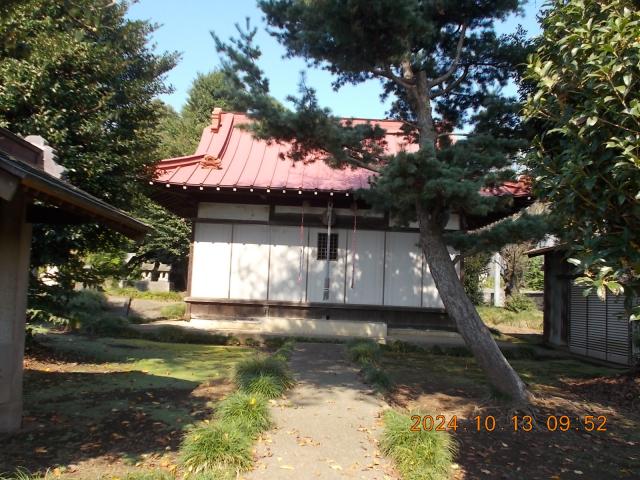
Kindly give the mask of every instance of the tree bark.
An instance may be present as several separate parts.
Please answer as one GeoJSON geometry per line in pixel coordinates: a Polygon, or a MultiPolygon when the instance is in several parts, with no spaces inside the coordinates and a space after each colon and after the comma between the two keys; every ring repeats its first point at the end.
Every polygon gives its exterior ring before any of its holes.
{"type": "Polygon", "coordinates": [[[417,208],[420,231],[420,242],[436,286],[448,314],[455,322],[459,332],[493,387],[517,404],[528,404],[531,399],[531,395],[523,381],[507,361],[468,297],[454,267],[439,222],[428,213],[424,211],[418,201],[417,208]]]}
{"type": "MultiPolygon", "coordinates": [[[[494,340],[465,291],[456,271],[443,236],[444,226],[443,216],[446,212],[446,206],[434,204],[426,212],[419,197],[415,204],[420,233],[420,243],[434,281],[449,317],[453,319],[459,332],[493,387],[499,392],[508,397],[516,404],[527,405],[531,399],[531,395],[523,381],[507,361],[494,340]]],[[[418,130],[420,151],[435,156],[437,138],[431,106],[430,90],[435,84],[427,79],[424,71],[413,72],[410,62],[404,62],[402,66],[403,76],[407,81],[416,82],[406,90],[407,94],[414,111],[418,130]]],[[[444,82],[454,73],[459,54],[453,67],[437,81],[444,82]]],[[[464,42],[464,32],[458,47],[460,51],[464,42]]]]}

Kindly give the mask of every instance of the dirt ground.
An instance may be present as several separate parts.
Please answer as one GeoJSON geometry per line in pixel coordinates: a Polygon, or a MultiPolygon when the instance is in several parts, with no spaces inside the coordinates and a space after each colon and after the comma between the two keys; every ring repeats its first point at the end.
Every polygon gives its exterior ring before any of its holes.
{"type": "MultiPolygon", "coordinates": [[[[640,377],[568,359],[533,361],[512,361],[514,366],[528,383],[536,398],[529,411],[516,411],[506,403],[492,399],[472,359],[437,356],[421,353],[402,358],[392,354],[385,357],[386,369],[398,384],[387,400],[394,406],[433,416],[441,415],[458,444],[454,479],[609,479],[640,478],[640,377]],[[457,430],[447,425],[455,415],[457,420],[457,430]],[[530,429],[525,415],[533,416],[530,429]],[[513,415],[518,415],[516,432],[513,415]],[[586,431],[594,425],[594,431],[586,431]]],[[[427,420],[427,428],[432,424],[427,420]]]]}

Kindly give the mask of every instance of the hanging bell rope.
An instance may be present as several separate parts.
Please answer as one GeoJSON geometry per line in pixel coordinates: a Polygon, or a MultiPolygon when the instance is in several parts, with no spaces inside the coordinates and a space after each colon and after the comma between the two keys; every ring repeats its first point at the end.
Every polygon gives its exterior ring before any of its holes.
{"type": "Polygon", "coordinates": [[[327,232],[326,255],[326,259],[325,274],[323,296],[324,301],[329,301],[330,285],[330,266],[331,244],[331,234],[332,212],[332,204],[331,200],[328,204],[327,213],[327,232]]]}
{"type": "Polygon", "coordinates": [[[356,263],[357,247],[357,205],[358,204],[354,203],[352,208],[354,213],[353,218],[353,229],[351,241],[351,278],[350,287],[352,290],[355,286],[356,263]]]}
{"type": "Polygon", "coordinates": [[[304,238],[304,202],[303,200],[301,213],[300,234],[300,250],[298,282],[301,283],[302,279],[305,243],[304,238]]]}

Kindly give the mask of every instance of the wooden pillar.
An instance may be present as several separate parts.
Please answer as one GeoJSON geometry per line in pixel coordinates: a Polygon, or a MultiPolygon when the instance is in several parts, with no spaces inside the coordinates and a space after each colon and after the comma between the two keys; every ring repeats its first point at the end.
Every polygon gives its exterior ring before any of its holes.
{"type": "Polygon", "coordinates": [[[31,226],[25,223],[26,203],[24,193],[18,190],[10,201],[0,200],[0,432],[11,432],[20,428],[22,413],[23,356],[24,350],[25,320],[27,301],[29,258],[31,243],[31,226]]]}

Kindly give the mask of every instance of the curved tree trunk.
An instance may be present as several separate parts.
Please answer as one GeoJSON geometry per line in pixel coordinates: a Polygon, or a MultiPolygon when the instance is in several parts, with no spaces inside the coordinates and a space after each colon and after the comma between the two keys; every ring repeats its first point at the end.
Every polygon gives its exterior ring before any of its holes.
{"type": "Polygon", "coordinates": [[[417,205],[421,247],[424,253],[436,286],[449,316],[454,320],[459,332],[474,355],[476,360],[486,375],[492,386],[518,404],[526,404],[530,401],[531,396],[526,386],[519,376],[507,361],[468,297],[459,279],[443,236],[441,227],[425,212],[417,205]]]}

